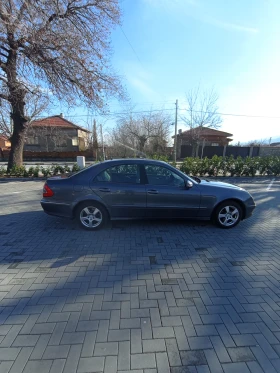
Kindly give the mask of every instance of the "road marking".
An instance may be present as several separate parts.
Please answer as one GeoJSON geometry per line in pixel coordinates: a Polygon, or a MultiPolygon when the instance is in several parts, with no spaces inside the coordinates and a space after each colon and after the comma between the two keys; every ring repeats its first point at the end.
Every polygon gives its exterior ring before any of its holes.
{"type": "Polygon", "coordinates": [[[268,192],[270,190],[273,185],[273,184],[275,180],[275,179],[274,177],[266,189],[268,192]]]}

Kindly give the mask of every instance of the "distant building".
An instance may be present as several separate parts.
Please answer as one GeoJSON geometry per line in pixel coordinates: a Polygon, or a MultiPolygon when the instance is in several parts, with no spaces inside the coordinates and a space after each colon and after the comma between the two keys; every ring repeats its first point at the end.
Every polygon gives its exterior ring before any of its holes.
{"type": "Polygon", "coordinates": [[[31,122],[28,128],[27,135],[25,141],[24,150],[33,151],[49,152],[54,151],[66,152],[73,151],[80,151],[88,148],[88,139],[91,132],[69,121],[63,117],[63,114],[60,114],[31,122]]]}
{"type": "Polygon", "coordinates": [[[4,149],[5,148],[9,148],[11,147],[11,143],[7,136],[3,135],[0,135],[0,148],[4,149]]]}
{"type": "Polygon", "coordinates": [[[271,143],[270,146],[273,146],[280,147],[280,142],[273,142],[275,143],[271,143]]]}
{"type": "Polygon", "coordinates": [[[204,144],[204,146],[223,146],[227,145],[234,140],[230,139],[233,135],[229,133],[210,128],[204,127],[196,127],[195,129],[189,130],[183,132],[179,130],[179,134],[177,136],[177,142],[178,146],[183,145],[193,145],[194,140],[199,143],[204,144]]]}
{"type": "Polygon", "coordinates": [[[198,127],[185,131],[179,130],[177,137],[177,158],[184,158],[190,156],[199,156],[204,153],[204,149],[208,148],[207,154],[217,154],[217,150],[219,147],[219,153],[223,154],[223,148],[229,145],[231,141],[234,141],[229,137],[233,136],[232,134],[214,129],[206,127],[198,127]],[[213,149],[209,149],[209,147],[213,147],[213,149]]]}

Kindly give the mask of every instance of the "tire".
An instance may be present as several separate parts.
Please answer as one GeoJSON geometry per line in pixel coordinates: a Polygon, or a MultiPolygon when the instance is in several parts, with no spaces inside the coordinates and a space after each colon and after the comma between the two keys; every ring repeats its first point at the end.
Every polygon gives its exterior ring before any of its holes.
{"type": "Polygon", "coordinates": [[[103,206],[99,204],[94,201],[88,201],[78,205],[76,212],[76,218],[82,228],[88,230],[97,230],[105,226],[108,221],[108,214],[106,210],[103,206]]]}
{"type": "Polygon", "coordinates": [[[241,207],[239,203],[232,201],[229,200],[222,203],[216,208],[215,212],[213,217],[214,217],[215,224],[219,227],[225,229],[229,229],[234,227],[239,224],[239,223],[242,219],[242,216],[243,212],[241,207]]]}

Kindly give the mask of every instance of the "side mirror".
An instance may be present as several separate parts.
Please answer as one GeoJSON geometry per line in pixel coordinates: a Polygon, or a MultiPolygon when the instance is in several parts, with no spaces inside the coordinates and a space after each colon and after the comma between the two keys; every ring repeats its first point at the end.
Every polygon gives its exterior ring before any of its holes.
{"type": "Polygon", "coordinates": [[[186,183],[186,187],[188,188],[192,188],[193,187],[193,183],[189,180],[187,180],[186,183]]]}

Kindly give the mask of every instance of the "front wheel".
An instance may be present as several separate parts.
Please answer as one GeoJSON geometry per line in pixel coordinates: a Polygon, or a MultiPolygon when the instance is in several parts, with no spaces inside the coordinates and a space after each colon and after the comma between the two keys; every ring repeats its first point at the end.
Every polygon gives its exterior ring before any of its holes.
{"type": "Polygon", "coordinates": [[[242,218],[242,209],[240,205],[236,202],[234,201],[227,201],[219,205],[214,214],[215,223],[220,227],[224,229],[227,229],[235,227],[238,224],[242,218]]]}
{"type": "Polygon", "coordinates": [[[95,230],[99,229],[106,224],[107,220],[108,220],[107,216],[107,212],[104,207],[100,205],[93,202],[88,201],[78,206],[76,213],[76,218],[84,229],[91,230],[95,230]]]}

